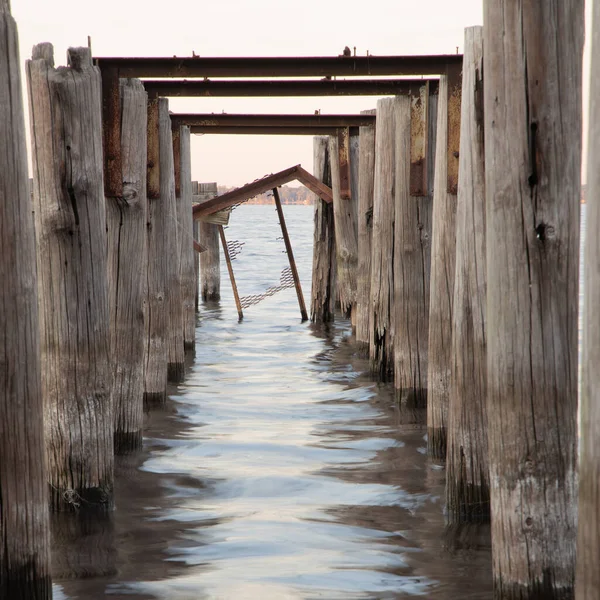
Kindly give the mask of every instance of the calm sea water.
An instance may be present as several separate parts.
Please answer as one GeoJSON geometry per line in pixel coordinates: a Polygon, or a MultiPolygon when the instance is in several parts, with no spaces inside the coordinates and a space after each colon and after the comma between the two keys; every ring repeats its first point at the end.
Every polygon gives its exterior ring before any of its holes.
{"type": "MultiPolygon", "coordinates": [[[[376,384],[365,375],[367,366],[351,346],[349,324],[342,320],[326,331],[301,321],[294,289],[287,289],[245,310],[245,319],[239,324],[224,264],[222,271],[222,302],[201,308],[196,334],[196,354],[190,358],[185,383],[172,391],[166,409],[148,414],[143,453],[117,463],[116,510],[110,519],[79,524],[54,523],[54,598],[76,600],[103,598],[135,600],[258,599],[390,599],[420,597],[435,599],[487,600],[492,598],[489,527],[483,525],[448,531],[443,516],[444,470],[428,461],[423,429],[402,424],[389,386],[376,384]]],[[[246,243],[233,263],[241,296],[258,294],[277,284],[287,259],[273,206],[243,206],[234,211],[226,237],[246,243]]],[[[285,206],[285,212],[307,304],[310,298],[313,219],[313,207],[285,206]]]]}

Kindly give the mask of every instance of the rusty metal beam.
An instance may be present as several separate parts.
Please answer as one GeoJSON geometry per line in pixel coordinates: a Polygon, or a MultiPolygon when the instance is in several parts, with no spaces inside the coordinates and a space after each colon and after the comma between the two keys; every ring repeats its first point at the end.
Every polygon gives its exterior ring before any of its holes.
{"type": "MultiPolygon", "coordinates": [[[[252,135],[337,135],[338,128],[332,127],[286,127],[264,126],[190,126],[191,134],[218,134],[237,135],[239,134],[252,135]]],[[[351,132],[355,131],[359,128],[350,128],[351,132]]]]}
{"type": "Polygon", "coordinates": [[[283,80],[210,81],[182,80],[147,80],[143,82],[148,93],[166,97],[307,97],[373,95],[381,96],[388,95],[404,95],[412,93],[428,81],[434,88],[438,86],[438,79],[426,79],[336,80],[299,80],[295,81],[283,80]]]}
{"type": "Polygon", "coordinates": [[[445,73],[447,65],[462,65],[462,54],[446,55],[396,56],[344,56],[322,57],[196,57],[95,57],[96,64],[102,69],[109,68],[117,68],[121,77],[259,77],[310,77],[339,76],[437,75],[445,73]]]}
{"type": "Polygon", "coordinates": [[[243,321],[243,312],[232,265],[232,263],[224,232],[224,229],[222,225],[217,225],[227,266],[238,315],[239,321],[243,321]]]}
{"type": "Polygon", "coordinates": [[[329,115],[313,114],[227,114],[170,114],[171,120],[174,125],[203,126],[260,126],[299,127],[304,126],[321,127],[357,127],[375,124],[375,115],[345,114],[333,114],[329,115]]]}

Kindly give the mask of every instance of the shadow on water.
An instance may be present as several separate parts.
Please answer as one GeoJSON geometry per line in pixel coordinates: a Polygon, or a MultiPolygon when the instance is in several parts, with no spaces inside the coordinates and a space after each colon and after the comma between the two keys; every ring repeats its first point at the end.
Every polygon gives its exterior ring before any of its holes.
{"type": "MultiPolygon", "coordinates": [[[[492,597],[489,531],[485,526],[445,530],[443,510],[444,470],[427,462],[425,429],[398,407],[393,386],[377,384],[367,375],[368,363],[353,346],[345,320],[323,329],[300,321],[294,290],[287,290],[250,308],[240,324],[223,275],[222,302],[203,306],[198,323],[195,355],[188,356],[186,382],[172,391],[165,409],[147,414],[143,453],[117,461],[116,508],[109,521],[80,526],[60,522],[55,531],[55,598],[74,600],[106,598],[129,600],[264,599],[388,599],[411,598],[486,600],[492,597]]],[[[240,209],[253,232],[251,241],[243,229],[230,228],[228,239],[240,238],[248,242],[234,264],[241,295],[258,293],[276,281],[286,258],[277,244],[277,228],[265,226],[270,207],[251,206],[240,209]]],[[[284,207],[301,277],[310,278],[312,215],[311,207],[284,207]]],[[[310,283],[302,280],[306,295],[310,283]]]]}

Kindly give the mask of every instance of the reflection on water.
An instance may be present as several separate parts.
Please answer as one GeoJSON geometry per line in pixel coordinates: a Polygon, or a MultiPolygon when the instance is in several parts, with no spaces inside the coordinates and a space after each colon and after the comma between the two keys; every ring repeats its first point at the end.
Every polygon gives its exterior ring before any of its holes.
{"type": "MultiPolygon", "coordinates": [[[[484,600],[492,597],[489,531],[486,527],[446,531],[443,516],[444,470],[428,463],[423,428],[397,411],[391,386],[376,384],[363,375],[368,367],[352,347],[347,323],[339,323],[326,332],[301,321],[294,290],[286,290],[245,311],[244,321],[239,324],[224,270],[222,304],[202,307],[197,330],[196,356],[189,366],[185,383],[173,390],[166,410],[148,414],[143,454],[118,459],[115,512],[109,521],[92,526],[56,524],[55,598],[79,599],[104,598],[135,600],[165,599],[188,600],[204,598],[279,599],[427,598],[484,600]]],[[[226,237],[246,242],[234,265],[241,295],[258,294],[277,282],[286,262],[274,207],[253,206],[236,209],[226,237]]],[[[312,207],[284,207],[305,294],[309,295],[312,243],[312,207]]]]}

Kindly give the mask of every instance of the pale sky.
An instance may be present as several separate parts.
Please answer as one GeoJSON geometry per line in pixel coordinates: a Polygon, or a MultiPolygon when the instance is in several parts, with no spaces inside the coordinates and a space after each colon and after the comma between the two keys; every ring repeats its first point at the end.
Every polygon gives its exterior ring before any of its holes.
{"type": "MultiPolygon", "coordinates": [[[[99,2],[84,2],[73,0],[12,0],[12,13],[18,23],[22,62],[31,57],[31,47],[40,42],[54,43],[56,65],[65,64],[67,47],[86,45],[89,34],[94,56],[192,56],[192,51],[201,56],[331,56],[340,54],[345,46],[356,47],[358,55],[372,55],[440,54],[462,52],[465,27],[482,24],[482,0],[373,0],[362,3],[333,0],[301,0],[295,3],[284,0],[214,0],[208,1],[171,0],[162,4],[138,0],[103,0],[99,2]]],[[[192,179],[200,181],[216,181],[220,184],[239,185],[299,163],[312,172],[312,136],[247,136],[204,135],[192,137],[192,179]]],[[[316,97],[312,98],[208,98],[170,99],[170,108],[173,112],[290,113],[353,113],[376,106],[377,97],[316,97]]]]}

